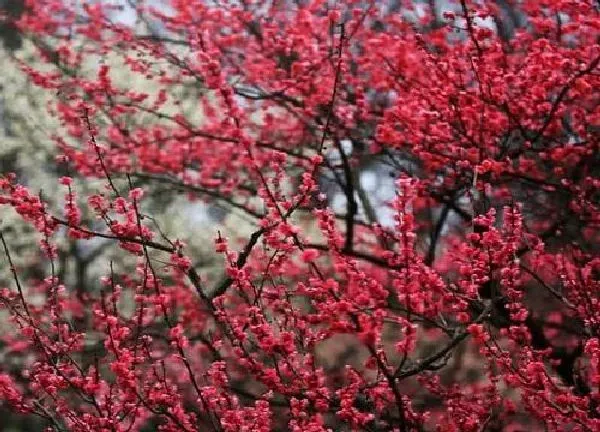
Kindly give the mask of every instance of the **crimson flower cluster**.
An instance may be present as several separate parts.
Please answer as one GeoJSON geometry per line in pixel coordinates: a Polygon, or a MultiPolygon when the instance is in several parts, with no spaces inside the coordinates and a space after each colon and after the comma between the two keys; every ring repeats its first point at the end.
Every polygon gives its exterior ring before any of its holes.
{"type": "Polygon", "coordinates": [[[1,281],[2,330],[0,352],[18,367],[0,366],[0,403],[17,417],[37,418],[40,430],[85,432],[200,431],[559,431],[600,431],[600,89],[600,10],[597,2],[582,0],[474,0],[417,2],[364,0],[222,1],[199,0],[87,2],[68,0],[26,0],[24,13],[14,24],[39,54],[35,62],[21,62],[23,74],[53,97],[47,111],[61,124],[52,141],[58,174],[55,187],[65,192],[59,203],[27,187],[27,177],[4,173],[0,178],[0,211],[15,212],[38,233],[36,269],[17,265],[16,252],[4,231],[0,232],[4,266],[12,278],[1,281]],[[248,238],[228,237],[209,224],[195,229],[215,231],[211,251],[223,265],[220,277],[203,270],[188,246],[196,232],[175,240],[164,233],[153,214],[158,187],[250,218],[248,238]],[[117,262],[100,253],[93,263],[105,276],[72,283],[63,264],[78,249],[61,247],[62,239],[84,248],[101,241],[122,258],[117,262]],[[393,199],[378,199],[365,174],[394,179],[387,187],[393,199]],[[135,16],[135,25],[121,16],[135,16]]]}

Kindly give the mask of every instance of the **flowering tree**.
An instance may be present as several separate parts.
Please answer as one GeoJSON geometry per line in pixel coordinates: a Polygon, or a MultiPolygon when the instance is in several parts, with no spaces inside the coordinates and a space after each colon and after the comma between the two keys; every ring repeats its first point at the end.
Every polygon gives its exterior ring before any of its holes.
{"type": "Polygon", "coordinates": [[[48,110],[62,124],[55,140],[58,188],[64,190],[63,213],[54,213],[43,192],[28,189],[14,174],[0,177],[2,212],[14,211],[39,232],[37,271],[15,264],[11,242],[0,232],[4,261],[12,276],[0,294],[4,320],[1,350],[6,361],[0,376],[0,398],[13,412],[38,419],[52,431],[342,430],[401,431],[600,430],[600,263],[599,252],[600,10],[594,1],[469,1],[414,3],[347,0],[246,1],[96,2],[29,0],[15,25],[38,49],[45,67],[21,63],[28,78],[54,96],[48,110]],[[169,238],[149,211],[146,201],[157,183],[191,199],[222,204],[253,219],[255,228],[246,239],[227,238],[211,226],[197,226],[197,231],[214,230],[214,253],[221,255],[225,270],[217,279],[201,273],[185,245],[192,238],[169,238]],[[64,278],[56,243],[64,235],[83,245],[104,238],[132,259],[101,262],[105,277],[81,294],[64,278]],[[394,200],[375,203],[361,174],[373,165],[396,179],[394,200]],[[104,62],[110,54],[132,73],[146,80],[151,91],[141,92],[114,81],[115,65],[104,62]],[[79,195],[74,179],[103,183],[92,195],[79,195]],[[195,113],[179,109],[184,97],[197,105],[195,113]],[[96,64],[95,73],[82,73],[83,62],[96,64]]]}

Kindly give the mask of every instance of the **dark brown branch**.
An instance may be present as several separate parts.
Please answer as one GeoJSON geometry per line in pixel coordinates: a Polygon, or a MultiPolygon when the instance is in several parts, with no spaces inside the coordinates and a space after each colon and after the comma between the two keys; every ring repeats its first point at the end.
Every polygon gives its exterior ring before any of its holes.
{"type": "Polygon", "coordinates": [[[471,39],[480,57],[482,54],[482,49],[476,36],[473,22],[468,10],[465,0],[460,1],[466,23],[468,32],[471,39]]]}
{"type": "MultiPolygon", "coordinates": [[[[242,251],[239,255],[237,259],[235,264],[237,269],[241,269],[245,264],[250,254],[254,247],[257,243],[261,236],[266,232],[266,228],[262,228],[252,233],[249,240],[242,251]]],[[[213,292],[208,295],[208,298],[211,300],[224,294],[229,287],[233,284],[234,280],[228,277],[221,281],[218,285],[213,292]]]]}
{"type": "Polygon", "coordinates": [[[131,173],[130,175],[135,178],[146,180],[159,181],[157,182],[167,183],[181,190],[193,192],[200,194],[209,196],[223,202],[256,218],[262,218],[264,215],[247,207],[242,204],[236,202],[232,199],[216,191],[194,185],[184,183],[170,177],[151,174],[139,173],[131,173]]]}
{"type": "Polygon", "coordinates": [[[346,227],[345,242],[343,249],[346,252],[350,252],[353,250],[354,234],[354,225],[355,218],[358,208],[355,198],[355,192],[352,169],[350,163],[342,145],[338,139],[335,139],[335,144],[337,149],[340,154],[345,180],[343,190],[346,197],[346,206],[345,223],[346,227]]]}
{"type": "Polygon", "coordinates": [[[450,204],[443,205],[442,211],[439,217],[434,229],[431,233],[430,238],[430,242],[427,253],[425,257],[424,262],[427,266],[431,266],[435,259],[435,254],[443,228],[445,224],[450,211],[450,204]]]}
{"type": "Polygon", "coordinates": [[[333,85],[333,89],[331,99],[328,105],[328,111],[324,127],[322,136],[318,148],[318,153],[321,155],[328,132],[333,115],[334,106],[338,87],[341,74],[341,68],[343,59],[342,55],[343,51],[343,47],[345,35],[345,27],[343,22],[340,26],[341,30],[340,37],[338,55],[338,59],[336,71],[333,85]]]}

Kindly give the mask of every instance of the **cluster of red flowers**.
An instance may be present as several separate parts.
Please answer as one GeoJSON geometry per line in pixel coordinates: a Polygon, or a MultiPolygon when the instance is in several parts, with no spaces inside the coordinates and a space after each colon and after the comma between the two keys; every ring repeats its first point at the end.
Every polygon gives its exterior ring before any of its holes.
{"type": "Polygon", "coordinates": [[[585,0],[407,2],[366,0],[240,1],[172,0],[160,8],[138,1],[81,3],[68,0],[30,0],[16,25],[35,45],[44,64],[22,64],[24,74],[56,96],[49,112],[61,122],[61,133],[54,137],[57,162],[72,175],[56,179],[66,190],[62,214],[52,214],[44,196],[28,190],[13,174],[0,177],[0,207],[13,209],[38,232],[48,275],[41,278],[15,266],[10,243],[0,234],[12,281],[0,294],[0,302],[12,327],[1,335],[2,351],[18,358],[19,370],[0,370],[0,401],[16,413],[36,417],[52,431],[316,431],[338,430],[443,431],[600,431],[600,97],[600,5],[585,0]],[[214,253],[225,263],[221,278],[202,275],[186,251],[185,239],[169,239],[146,212],[154,183],[240,211],[255,221],[255,229],[247,239],[228,239],[215,231],[214,253]],[[132,266],[99,260],[107,275],[84,292],[60,279],[58,238],[65,236],[82,245],[102,237],[131,257],[132,266]],[[384,166],[396,179],[394,200],[375,206],[361,181],[361,169],[384,166]],[[106,188],[84,197],[73,180],[100,179],[106,188]],[[147,82],[148,94],[117,82],[122,71],[147,82]],[[197,116],[183,110],[182,90],[192,88],[197,116]],[[135,27],[115,19],[124,7],[137,17],[135,27]],[[342,213],[331,206],[331,190],[346,199],[342,213]],[[95,77],[78,71],[101,59],[95,77]],[[394,213],[391,224],[381,219],[379,205],[394,213]]]}

